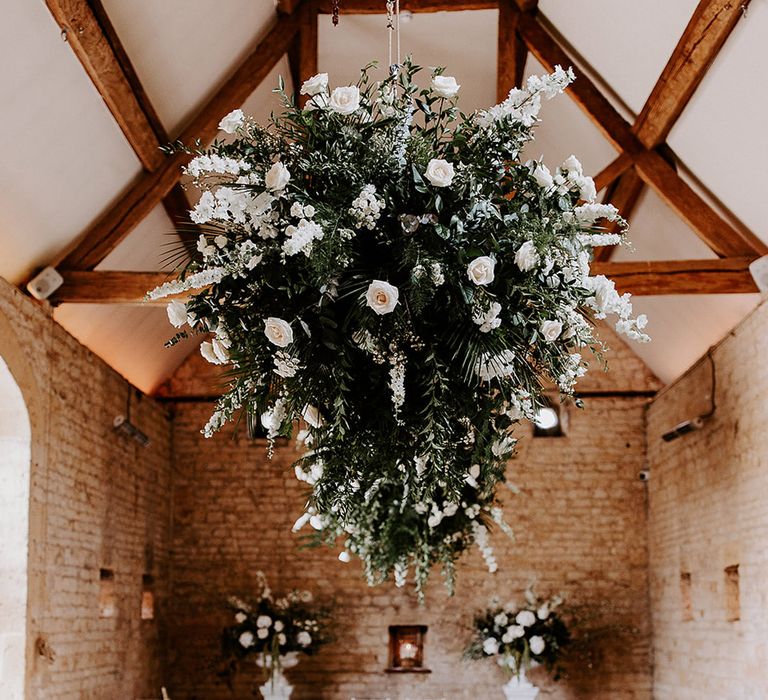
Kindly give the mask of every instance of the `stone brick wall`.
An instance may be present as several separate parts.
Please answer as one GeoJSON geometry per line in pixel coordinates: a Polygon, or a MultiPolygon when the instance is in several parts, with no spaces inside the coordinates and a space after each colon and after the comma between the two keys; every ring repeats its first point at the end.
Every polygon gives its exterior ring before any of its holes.
{"type": "Polygon", "coordinates": [[[768,418],[768,367],[765,362],[768,333],[768,306],[764,303],[712,353],[716,372],[716,411],[703,429],[670,442],[661,441],[661,435],[679,422],[707,412],[710,407],[711,367],[707,358],[658,397],[649,411],[648,452],[651,473],[649,530],[651,585],[655,655],[655,698],[662,700],[699,700],[703,698],[761,699],[768,697],[768,644],[766,634],[768,622],[768,438],[764,423],[768,418]]]}
{"type": "Polygon", "coordinates": [[[553,699],[637,700],[650,698],[650,631],[647,593],[646,492],[637,475],[644,465],[645,398],[589,398],[587,410],[572,412],[568,438],[524,438],[519,456],[509,464],[509,478],[522,490],[519,495],[506,494],[507,513],[517,532],[513,543],[497,532],[492,540],[501,566],[495,577],[488,574],[477,551],[467,554],[460,567],[456,597],[448,599],[437,571],[428,592],[428,606],[420,609],[411,591],[395,589],[393,584],[367,588],[357,563],[341,564],[331,549],[303,550],[289,528],[302,510],[302,488],[289,467],[295,456],[290,444],[279,448],[273,461],[266,460],[264,443],[226,433],[207,441],[198,434],[211,409],[210,403],[178,403],[174,423],[174,486],[173,589],[171,598],[168,677],[172,700],[212,700],[250,697],[256,673],[241,675],[232,693],[216,681],[214,670],[220,629],[231,622],[221,603],[227,594],[248,592],[257,569],[267,573],[275,590],[296,586],[313,589],[320,601],[335,605],[338,640],[288,674],[296,686],[296,700],[336,699],[447,700],[501,697],[502,672],[488,663],[464,664],[460,659],[474,611],[485,607],[494,595],[520,600],[523,589],[534,579],[542,593],[564,592],[576,635],[563,680],[554,684],[538,671],[532,674],[553,699]],[[426,656],[431,675],[386,675],[388,624],[428,624],[426,656]]]}
{"type": "Polygon", "coordinates": [[[32,433],[31,505],[29,511],[29,594],[27,660],[27,699],[128,700],[159,697],[165,644],[162,613],[167,594],[170,509],[170,430],[166,409],[152,400],[134,393],[132,397],[132,421],[151,437],[152,447],[145,449],[112,433],[113,416],[125,412],[130,387],[127,382],[52,321],[46,312],[0,278],[0,353],[20,388],[28,409],[32,433]],[[99,617],[100,568],[114,571],[116,615],[106,620],[99,617]],[[160,616],[153,621],[140,621],[142,575],[153,575],[160,616]]]}

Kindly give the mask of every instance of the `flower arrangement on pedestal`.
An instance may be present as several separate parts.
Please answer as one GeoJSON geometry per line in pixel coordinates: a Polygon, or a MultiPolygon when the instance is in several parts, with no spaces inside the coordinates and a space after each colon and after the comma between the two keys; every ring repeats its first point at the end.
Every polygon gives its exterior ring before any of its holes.
{"type": "Polygon", "coordinates": [[[192,332],[208,335],[200,350],[209,362],[226,365],[231,383],[203,432],[209,436],[242,411],[251,425],[260,421],[270,439],[291,435],[298,419],[307,425],[298,435],[308,451],[296,464],[296,474],[312,488],[304,518],[330,543],[342,538],[344,559],[359,555],[371,585],[392,575],[400,586],[412,573],[420,592],[432,565],[442,564],[450,585],[457,557],[472,543],[479,544],[491,571],[497,567],[488,543],[488,529],[495,523],[506,528],[494,494],[516,442],[510,433],[517,422],[533,417],[549,384],[570,395],[585,370],[584,349],[601,350],[590,321],[615,314],[619,333],[644,341],[644,316],[633,320],[628,295],[619,296],[611,281],[588,271],[593,247],[621,243],[624,224],[613,206],[596,203],[595,185],[574,156],[552,171],[541,162],[520,160],[521,149],[532,138],[541,102],[565,90],[574,73],[559,68],[551,75],[531,78],[498,106],[466,116],[457,111],[458,82],[437,68],[425,88],[415,84],[420,69],[408,61],[384,81],[372,83],[365,68],[357,85],[329,88],[326,73],[307,80],[300,91],[311,98],[302,109],[279,88],[285,107],[266,129],[236,110],[219,125],[233,137],[196,152],[186,171],[203,193],[191,216],[203,229],[195,257],[175,279],[150,292],[152,299],[187,294],[189,301],[171,300],[167,314],[180,331],[171,343],[192,332]],[[618,226],[619,233],[606,232],[606,220],[618,226]]]}
{"type": "Polygon", "coordinates": [[[568,644],[570,637],[567,627],[556,610],[562,603],[561,597],[538,598],[530,587],[525,593],[526,605],[519,607],[512,603],[501,606],[496,602],[474,618],[474,636],[464,652],[465,659],[479,659],[494,658],[500,666],[511,673],[513,677],[506,688],[515,694],[504,692],[510,697],[534,697],[538,691],[525,679],[525,672],[533,666],[541,664],[551,671],[559,659],[562,647],[568,644]]]}
{"type": "Polygon", "coordinates": [[[227,664],[223,675],[231,677],[238,671],[244,661],[252,660],[266,672],[267,682],[262,688],[263,697],[289,697],[291,689],[283,674],[283,668],[290,668],[298,663],[301,654],[313,655],[328,641],[327,626],[328,612],[312,606],[313,595],[308,591],[292,590],[282,597],[274,598],[263,573],[257,571],[257,579],[261,589],[256,598],[247,600],[234,596],[228,598],[228,606],[234,614],[234,624],[227,626],[222,633],[222,650],[227,664]]]}

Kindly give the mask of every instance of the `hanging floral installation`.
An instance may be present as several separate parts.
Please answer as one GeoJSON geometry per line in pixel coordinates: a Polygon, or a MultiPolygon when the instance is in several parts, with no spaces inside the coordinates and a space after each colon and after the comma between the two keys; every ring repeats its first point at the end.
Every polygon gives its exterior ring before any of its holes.
{"type": "Polygon", "coordinates": [[[511,431],[518,422],[532,418],[552,385],[568,396],[586,370],[584,351],[601,351],[591,321],[614,315],[618,332],[644,342],[645,317],[633,318],[629,295],[620,296],[608,278],[589,275],[593,247],[621,244],[624,233],[606,233],[605,220],[626,227],[613,206],[596,203],[595,185],[574,156],[552,171],[538,161],[522,162],[521,149],[532,139],[542,102],[562,92],[575,76],[559,67],[550,75],[531,78],[499,105],[465,116],[457,111],[458,82],[437,68],[422,88],[416,84],[421,69],[407,61],[387,79],[373,83],[366,67],[357,84],[330,89],[327,74],[314,75],[300,89],[310,100],[301,108],[279,87],[285,109],[265,128],[235,110],[219,126],[231,137],[195,154],[185,171],[203,193],[191,216],[203,229],[194,258],[175,279],[150,292],[151,299],[185,294],[189,301],[172,300],[168,317],[180,330],[171,343],[191,332],[209,334],[200,351],[211,363],[226,365],[232,382],[203,431],[209,437],[242,411],[251,423],[260,422],[270,439],[291,436],[298,421],[303,421],[298,437],[307,449],[294,468],[311,489],[305,514],[296,526],[309,522],[326,542],[343,544],[342,560],[360,556],[371,585],[392,575],[400,586],[412,575],[420,592],[432,566],[441,564],[451,585],[456,559],[472,542],[479,546],[491,571],[497,568],[487,535],[493,524],[508,532],[495,493],[516,443],[511,431]]]}

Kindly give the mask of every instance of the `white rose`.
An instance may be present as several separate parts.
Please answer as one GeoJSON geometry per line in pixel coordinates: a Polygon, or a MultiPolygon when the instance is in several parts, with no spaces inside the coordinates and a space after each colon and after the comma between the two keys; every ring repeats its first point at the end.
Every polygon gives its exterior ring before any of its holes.
{"type": "Polygon", "coordinates": [[[386,314],[393,311],[398,302],[399,292],[396,287],[384,281],[378,280],[374,280],[369,286],[366,295],[366,301],[368,306],[376,313],[380,315],[386,314]]]}
{"type": "Polygon", "coordinates": [[[552,187],[554,182],[548,167],[538,162],[532,174],[538,185],[543,189],[548,189],[552,187]]]}
{"type": "Polygon", "coordinates": [[[357,86],[346,86],[335,88],[330,95],[329,106],[331,110],[343,115],[349,115],[356,111],[360,105],[360,92],[357,86]]]}
{"type": "Polygon", "coordinates": [[[214,364],[222,364],[222,361],[217,354],[214,349],[212,342],[208,341],[204,341],[200,346],[200,350],[201,354],[209,363],[214,364]]]}
{"type": "Polygon", "coordinates": [[[235,615],[235,619],[238,624],[241,624],[247,620],[247,616],[244,612],[239,612],[235,615]]]}
{"type": "Polygon", "coordinates": [[[312,641],[312,637],[308,632],[304,631],[300,631],[297,636],[297,641],[301,646],[305,647],[310,645],[312,641]]]}
{"type": "Polygon", "coordinates": [[[563,324],[559,321],[552,320],[542,321],[540,328],[540,334],[546,342],[552,342],[558,338],[563,328],[563,324]]]}
{"type": "Polygon", "coordinates": [[[428,164],[425,175],[431,184],[436,187],[446,187],[450,186],[453,180],[455,173],[453,165],[447,161],[442,159],[431,159],[428,164]]]}
{"type": "Polygon", "coordinates": [[[293,333],[290,324],[284,320],[276,317],[269,317],[264,320],[265,327],[264,332],[268,340],[275,345],[279,347],[287,347],[293,340],[293,333]]]}
{"type": "Polygon", "coordinates": [[[186,304],[177,300],[172,300],[167,306],[167,315],[170,322],[174,327],[179,328],[187,322],[187,317],[186,304]]]}
{"type": "Polygon", "coordinates": [[[244,124],[244,114],[241,109],[236,109],[225,116],[219,123],[218,128],[226,133],[231,134],[236,133],[234,132],[244,124]]]}
{"type": "Polygon", "coordinates": [[[531,241],[526,241],[521,246],[516,253],[515,258],[515,263],[521,271],[525,272],[529,271],[537,266],[540,260],[540,257],[533,242],[531,241]]]}
{"type": "Polygon", "coordinates": [[[323,424],[323,419],[318,408],[308,404],[304,408],[302,414],[303,419],[310,425],[315,428],[320,428],[323,424]]]}
{"type": "Polygon", "coordinates": [[[239,636],[238,640],[240,644],[243,648],[248,648],[254,645],[254,635],[249,631],[245,631],[239,636]]]}
{"type": "Polygon", "coordinates": [[[536,615],[532,611],[526,610],[522,610],[516,615],[515,620],[517,624],[523,627],[528,627],[532,625],[536,622],[536,615]]]}
{"type": "Polygon", "coordinates": [[[432,79],[431,87],[433,92],[438,95],[445,98],[452,98],[456,96],[460,88],[454,76],[435,75],[432,79]]]}
{"type": "Polygon", "coordinates": [[[472,261],[468,266],[467,273],[470,280],[477,285],[489,285],[494,279],[495,259],[489,256],[480,256],[472,261]]]}
{"type": "Polygon", "coordinates": [[[265,184],[269,190],[278,191],[284,189],[290,180],[291,178],[290,172],[288,169],[282,162],[278,161],[273,164],[265,176],[265,184]]]}
{"type": "Polygon", "coordinates": [[[272,624],[272,619],[267,615],[261,615],[257,617],[256,624],[258,628],[269,628],[272,624]]]}
{"type": "Polygon", "coordinates": [[[320,73],[306,80],[302,85],[300,90],[300,94],[313,96],[325,92],[328,87],[328,73],[320,73]]]}
{"type": "Polygon", "coordinates": [[[499,648],[499,644],[497,640],[492,637],[488,637],[483,643],[483,649],[484,653],[490,656],[498,653],[499,648]]]}
{"type": "Polygon", "coordinates": [[[532,636],[529,642],[530,649],[532,653],[537,655],[542,653],[545,648],[545,643],[544,639],[540,636],[532,636]]]}

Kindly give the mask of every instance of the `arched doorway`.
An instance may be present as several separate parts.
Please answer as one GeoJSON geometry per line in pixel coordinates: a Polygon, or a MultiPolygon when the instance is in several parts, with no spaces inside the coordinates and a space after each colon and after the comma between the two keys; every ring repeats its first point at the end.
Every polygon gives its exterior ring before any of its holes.
{"type": "Polygon", "coordinates": [[[27,611],[30,489],[31,435],[30,421],[24,398],[5,361],[0,356],[0,696],[5,700],[22,700],[24,696],[27,611]]]}

